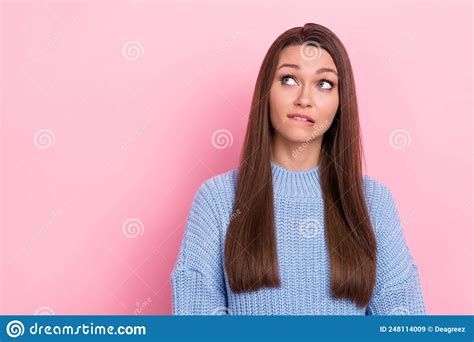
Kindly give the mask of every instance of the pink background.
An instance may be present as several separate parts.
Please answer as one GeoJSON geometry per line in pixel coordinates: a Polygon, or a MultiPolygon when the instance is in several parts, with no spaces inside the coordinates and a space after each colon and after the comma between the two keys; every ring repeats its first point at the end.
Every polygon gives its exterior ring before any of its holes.
{"type": "Polygon", "coordinates": [[[254,84],[262,59],[273,40],[286,29],[312,21],[330,27],[341,39],[349,52],[355,73],[367,165],[366,173],[390,187],[395,195],[408,244],[419,268],[428,314],[472,314],[472,65],[471,4],[467,2],[369,2],[317,1],[245,2],[222,5],[212,1],[189,4],[185,2],[77,2],[4,1],[2,7],[2,87],[1,166],[2,173],[1,314],[171,314],[170,273],[175,262],[193,195],[203,180],[236,167],[244,136],[254,84]]]}

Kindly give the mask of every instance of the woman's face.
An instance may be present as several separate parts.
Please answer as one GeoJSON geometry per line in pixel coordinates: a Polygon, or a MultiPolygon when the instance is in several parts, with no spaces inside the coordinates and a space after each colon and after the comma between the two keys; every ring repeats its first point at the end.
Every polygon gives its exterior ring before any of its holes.
{"type": "Polygon", "coordinates": [[[275,74],[270,91],[270,117],[271,123],[275,130],[275,134],[293,142],[308,142],[323,135],[331,125],[339,105],[338,82],[337,69],[331,56],[326,50],[308,45],[296,45],[286,47],[281,51],[275,74]],[[307,116],[310,121],[304,121],[293,118],[295,114],[302,114],[307,116]]]}

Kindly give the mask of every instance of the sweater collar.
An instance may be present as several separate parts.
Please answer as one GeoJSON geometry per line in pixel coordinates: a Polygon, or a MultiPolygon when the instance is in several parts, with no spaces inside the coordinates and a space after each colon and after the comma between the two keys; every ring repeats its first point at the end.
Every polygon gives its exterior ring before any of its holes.
{"type": "Polygon", "coordinates": [[[319,166],[314,167],[306,170],[290,170],[271,161],[273,180],[273,189],[275,194],[292,197],[318,197],[321,193],[319,173],[319,166]]]}

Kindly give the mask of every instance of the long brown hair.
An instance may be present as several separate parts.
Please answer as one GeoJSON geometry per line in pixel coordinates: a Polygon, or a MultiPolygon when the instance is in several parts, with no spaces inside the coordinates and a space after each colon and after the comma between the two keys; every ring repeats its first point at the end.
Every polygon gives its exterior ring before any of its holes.
{"type": "Polygon", "coordinates": [[[361,307],[368,305],[372,296],[376,274],[376,241],[369,217],[364,195],[361,157],[363,153],[360,135],[360,129],[354,79],[349,57],[342,43],[334,33],[325,27],[314,23],[308,23],[301,27],[292,28],[280,35],[270,47],[262,63],[255,86],[245,140],[240,159],[233,212],[239,212],[229,223],[225,244],[225,266],[232,291],[238,293],[253,291],[266,287],[280,287],[274,217],[271,157],[271,148],[273,131],[269,116],[269,94],[280,52],[287,46],[314,43],[331,55],[338,70],[339,80],[339,107],[332,123],[323,136],[319,164],[321,189],[323,194],[325,231],[330,263],[332,295],[336,298],[348,298],[361,307]]]}

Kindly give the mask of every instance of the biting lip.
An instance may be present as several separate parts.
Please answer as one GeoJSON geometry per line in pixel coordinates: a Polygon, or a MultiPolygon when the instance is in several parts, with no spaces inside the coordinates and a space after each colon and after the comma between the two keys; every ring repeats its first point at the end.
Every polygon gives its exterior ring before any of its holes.
{"type": "Polygon", "coordinates": [[[292,118],[292,119],[296,117],[307,119],[309,122],[314,123],[314,120],[308,115],[297,113],[292,113],[287,115],[288,118],[292,118]]]}

